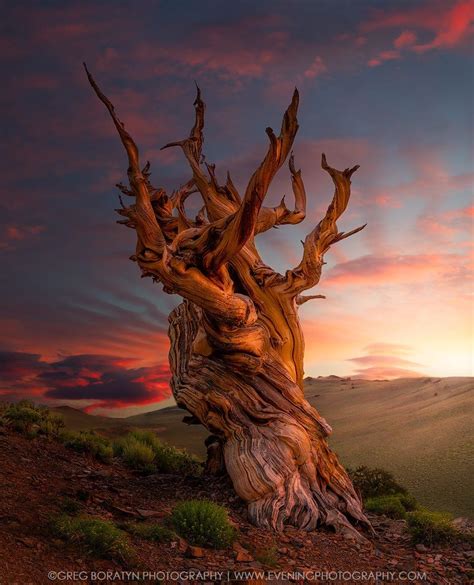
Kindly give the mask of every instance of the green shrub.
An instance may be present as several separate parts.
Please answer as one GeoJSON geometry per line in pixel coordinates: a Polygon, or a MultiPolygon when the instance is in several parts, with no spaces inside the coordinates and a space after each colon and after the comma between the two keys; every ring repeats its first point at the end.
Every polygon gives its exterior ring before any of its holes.
{"type": "Polygon", "coordinates": [[[401,494],[397,494],[403,506],[407,512],[413,511],[417,509],[418,508],[418,504],[416,498],[412,495],[407,493],[403,493],[401,494]]]}
{"type": "Polygon", "coordinates": [[[150,430],[134,430],[129,433],[128,436],[134,437],[136,440],[146,444],[154,450],[152,451],[159,449],[162,443],[154,432],[150,430]]]}
{"type": "Polygon", "coordinates": [[[181,473],[189,475],[199,475],[203,469],[200,461],[197,457],[175,447],[160,443],[155,450],[155,463],[159,471],[166,473],[181,473]]]}
{"type": "Polygon", "coordinates": [[[372,498],[368,498],[365,502],[365,507],[367,511],[377,514],[382,514],[391,518],[398,519],[406,518],[406,510],[398,494],[394,495],[377,496],[372,498]]]}
{"type": "Polygon", "coordinates": [[[166,473],[182,473],[196,475],[202,471],[202,467],[198,458],[184,451],[161,442],[153,431],[146,431],[138,430],[129,433],[124,437],[120,438],[114,442],[114,454],[124,460],[126,464],[135,469],[151,471],[156,470],[166,473]]]}
{"type": "Polygon", "coordinates": [[[125,532],[116,527],[112,522],[95,517],[89,516],[81,516],[73,517],[63,514],[56,519],[53,523],[53,530],[59,536],[69,542],[78,544],[82,547],[90,554],[98,557],[125,560],[129,559],[131,554],[131,550],[128,538],[125,532]]]}
{"type": "Polygon", "coordinates": [[[209,501],[199,500],[190,500],[177,505],[172,513],[171,521],[177,533],[187,540],[190,544],[200,546],[207,546],[213,548],[223,548],[229,545],[235,539],[235,531],[229,521],[228,514],[225,508],[209,501]]]}
{"type": "Polygon", "coordinates": [[[174,532],[168,528],[157,523],[137,523],[127,525],[126,529],[133,534],[143,539],[155,542],[163,543],[172,541],[175,536],[174,532]]]}
{"type": "Polygon", "coordinates": [[[126,465],[134,469],[148,471],[154,470],[153,462],[155,457],[153,450],[149,445],[138,440],[132,436],[128,436],[122,445],[121,456],[126,465]]]}
{"type": "Polygon", "coordinates": [[[5,424],[17,431],[32,437],[38,434],[51,435],[58,435],[62,427],[64,427],[64,422],[61,416],[55,413],[51,413],[47,408],[36,405],[30,401],[26,400],[19,401],[21,402],[4,405],[1,412],[1,417],[5,424]]]}
{"type": "Polygon", "coordinates": [[[360,493],[363,499],[386,495],[402,494],[406,494],[407,490],[396,481],[392,474],[382,469],[376,468],[369,468],[365,466],[361,466],[354,470],[347,469],[354,486],[360,493]]]}
{"type": "Polygon", "coordinates": [[[446,542],[450,542],[456,538],[457,532],[452,524],[452,517],[449,513],[433,512],[423,509],[407,513],[407,519],[408,529],[414,542],[429,545],[446,542]]]}
{"type": "Polygon", "coordinates": [[[60,438],[64,445],[80,453],[87,453],[92,455],[102,462],[109,462],[113,455],[113,448],[108,439],[97,434],[92,431],[81,431],[79,432],[67,431],[61,434],[60,438]]]}

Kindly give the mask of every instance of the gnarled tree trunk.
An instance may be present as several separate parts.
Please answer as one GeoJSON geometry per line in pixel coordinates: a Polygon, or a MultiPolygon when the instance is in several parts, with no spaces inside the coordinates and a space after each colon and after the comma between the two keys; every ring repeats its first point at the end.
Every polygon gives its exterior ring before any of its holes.
{"type": "Polygon", "coordinates": [[[109,110],[128,155],[130,187],[118,185],[124,195],[135,197],[135,203],[117,210],[125,219],[120,221],[137,231],[137,249],[131,259],[139,264],[143,274],[161,283],[165,292],[180,294],[185,299],[170,315],[170,362],[172,374],[171,386],[177,403],[191,413],[193,420],[204,425],[213,435],[209,448],[214,454],[214,465],[221,456],[238,495],[248,503],[249,516],[257,525],[280,529],[286,524],[310,530],[325,524],[354,537],[358,534],[353,525],[368,525],[360,501],[347,474],[325,441],[332,429],[303,396],[304,341],[298,317],[298,305],[322,295],[302,296],[302,292],[316,285],[320,278],[324,254],[331,245],[361,230],[364,225],[348,233],[338,232],[336,222],[347,206],[350,194],[350,178],[358,167],[339,171],[329,166],[322,154],[322,168],[330,174],[335,186],[334,197],[324,217],[306,238],[301,262],[282,276],[263,263],[255,246],[255,236],[277,225],[298,223],[305,218],[306,196],[300,171],[295,169],[291,148],[298,128],[297,120],[298,94],[296,90],[284,116],[280,136],[267,127],[270,144],[264,160],[252,176],[242,198],[228,175],[225,185],[218,184],[213,165],[205,164],[205,173],[202,158],[204,106],[198,89],[195,105],[195,123],[188,138],[163,147],[180,146],[193,171],[192,179],[169,197],[162,189],[154,188],[149,179],[149,163],[141,170],[137,146],[117,116],[111,103],[87,72],[92,87],[109,110]],[[295,203],[294,210],[287,209],[284,200],[275,208],[262,206],[271,181],[288,156],[295,203]],[[187,196],[198,192],[205,204],[194,221],[187,217],[184,205],[187,196]]]}

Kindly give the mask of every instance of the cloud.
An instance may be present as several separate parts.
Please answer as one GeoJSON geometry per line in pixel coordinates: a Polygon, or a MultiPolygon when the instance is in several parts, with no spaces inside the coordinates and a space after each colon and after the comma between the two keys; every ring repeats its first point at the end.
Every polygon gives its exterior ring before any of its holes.
{"type": "Polygon", "coordinates": [[[398,344],[386,342],[375,342],[366,346],[364,349],[369,355],[375,355],[388,353],[392,355],[404,355],[412,353],[413,349],[408,345],[402,344],[398,344]]]}
{"type": "Polygon", "coordinates": [[[368,379],[387,379],[403,377],[418,377],[423,375],[416,368],[422,368],[423,365],[400,356],[410,354],[414,351],[410,346],[383,342],[377,342],[369,345],[365,348],[367,355],[351,358],[347,360],[356,364],[356,375],[353,377],[368,379]]]}
{"type": "Polygon", "coordinates": [[[382,11],[375,12],[373,16],[361,24],[360,32],[364,34],[377,32],[386,29],[402,29],[392,42],[392,47],[384,49],[368,60],[368,64],[371,68],[380,65],[385,61],[399,59],[403,56],[404,52],[424,53],[436,49],[451,49],[465,45],[472,34],[474,18],[474,3],[470,0],[459,0],[455,2],[428,2],[407,10],[397,10],[392,12],[382,11]],[[424,42],[417,42],[422,32],[425,36],[427,31],[432,34],[431,39],[424,42]],[[413,29],[420,31],[417,35],[413,29]]]}
{"type": "Polygon", "coordinates": [[[15,224],[11,223],[6,225],[0,226],[0,250],[10,250],[15,248],[18,243],[24,240],[28,240],[33,237],[38,235],[45,230],[45,226],[39,225],[22,225],[17,223],[15,224]]]}
{"type": "Polygon", "coordinates": [[[464,258],[456,254],[448,254],[433,253],[425,254],[386,255],[382,256],[370,254],[338,264],[327,272],[323,284],[330,286],[344,284],[352,285],[361,284],[371,285],[376,284],[388,284],[410,283],[430,280],[431,286],[435,280],[449,279],[456,275],[457,267],[464,264],[464,258]]]}
{"type": "Polygon", "coordinates": [[[319,56],[317,56],[308,68],[304,72],[304,77],[311,79],[315,78],[325,72],[327,68],[323,61],[323,59],[319,56]]]}
{"type": "Polygon", "coordinates": [[[99,408],[122,408],[130,406],[156,403],[170,397],[169,380],[169,368],[167,364],[145,367],[134,367],[136,360],[102,355],[87,354],[70,356],[54,361],[45,361],[37,354],[3,351],[0,355],[0,395],[23,397],[31,397],[48,402],[81,403],[88,402],[88,410],[99,408]]]}
{"type": "Polygon", "coordinates": [[[415,33],[406,30],[401,33],[394,41],[394,47],[397,49],[401,49],[412,46],[416,41],[417,37],[415,33]]]}

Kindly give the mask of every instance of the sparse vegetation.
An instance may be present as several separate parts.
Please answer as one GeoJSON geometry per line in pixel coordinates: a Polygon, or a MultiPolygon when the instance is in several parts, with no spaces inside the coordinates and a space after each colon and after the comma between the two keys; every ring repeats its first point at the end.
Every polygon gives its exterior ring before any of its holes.
{"type": "Polygon", "coordinates": [[[401,497],[401,494],[391,495],[377,496],[372,498],[368,498],[365,502],[365,509],[370,512],[377,514],[382,514],[391,518],[398,519],[402,519],[406,517],[407,510],[403,504],[401,497]]]}
{"type": "Polygon", "coordinates": [[[278,563],[278,553],[276,545],[272,545],[267,547],[254,550],[254,554],[255,560],[256,560],[266,566],[271,567],[276,567],[278,563]]]}
{"type": "Polygon", "coordinates": [[[348,468],[348,472],[355,488],[361,495],[363,499],[389,495],[402,494],[406,494],[407,490],[397,482],[392,474],[385,470],[377,468],[370,468],[365,466],[361,466],[353,470],[348,468]]]}
{"type": "Polygon", "coordinates": [[[172,514],[171,521],[177,533],[193,545],[215,548],[224,548],[230,544],[235,538],[235,530],[229,521],[227,510],[223,507],[209,501],[203,500],[190,500],[177,505],[172,514]]]}
{"type": "Polygon", "coordinates": [[[191,475],[197,475],[201,473],[202,467],[200,460],[196,457],[183,450],[181,450],[163,443],[161,443],[159,448],[155,452],[155,463],[159,471],[166,473],[183,473],[191,475]]]}
{"type": "Polygon", "coordinates": [[[72,543],[77,543],[87,551],[91,555],[103,558],[110,558],[125,561],[130,560],[131,556],[131,549],[127,534],[116,526],[111,522],[97,517],[89,516],[80,516],[72,517],[64,513],[53,521],[53,529],[56,534],[65,540],[72,543]]]}
{"type": "Polygon", "coordinates": [[[83,431],[77,432],[67,431],[61,434],[60,439],[65,446],[74,450],[80,453],[87,453],[92,455],[101,461],[106,463],[110,461],[113,456],[113,447],[108,439],[99,435],[92,431],[83,431]]]}
{"type": "Polygon", "coordinates": [[[144,471],[158,471],[168,473],[174,473],[178,472],[193,475],[200,474],[202,467],[199,459],[183,450],[178,449],[161,442],[155,434],[151,431],[141,431],[137,430],[129,433],[124,437],[119,438],[114,444],[114,454],[123,459],[128,466],[134,469],[138,469],[144,471]]]}
{"type": "Polygon", "coordinates": [[[17,403],[5,404],[0,411],[0,417],[5,425],[29,437],[34,437],[40,434],[48,436],[57,436],[64,426],[64,422],[61,416],[51,412],[46,408],[37,405],[27,400],[23,400],[17,403]]]}
{"type": "Polygon", "coordinates": [[[135,523],[126,525],[126,530],[142,539],[160,543],[171,542],[176,535],[172,530],[158,523],[135,523]]]}
{"type": "Polygon", "coordinates": [[[452,517],[449,513],[434,512],[424,509],[420,509],[407,514],[407,519],[408,529],[412,537],[414,543],[421,543],[427,545],[450,542],[454,540],[457,536],[457,532],[452,523],[452,517]]]}
{"type": "Polygon", "coordinates": [[[127,436],[123,441],[121,452],[121,457],[126,465],[134,469],[146,471],[153,471],[155,468],[153,462],[155,458],[155,454],[152,448],[147,444],[138,440],[132,436],[127,436]]]}

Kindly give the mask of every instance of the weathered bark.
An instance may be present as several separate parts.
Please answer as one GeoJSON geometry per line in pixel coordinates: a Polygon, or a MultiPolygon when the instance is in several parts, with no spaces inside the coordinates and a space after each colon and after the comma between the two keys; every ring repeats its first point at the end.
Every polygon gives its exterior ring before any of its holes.
{"type": "Polygon", "coordinates": [[[130,188],[118,185],[122,193],[135,198],[135,203],[117,211],[127,219],[120,221],[137,232],[137,249],[131,259],[138,262],[143,274],[161,283],[165,292],[180,294],[185,299],[171,314],[169,319],[171,386],[177,403],[191,413],[191,422],[200,422],[213,434],[208,444],[211,456],[208,462],[209,471],[218,473],[224,464],[238,495],[248,503],[249,516],[257,525],[279,529],[288,524],[309,530],[325,524],[353,537],[359,534],[352,525],[368,525],[360,501],[347,474],[326,442],[331,427],[304,398],[303,385],[304,340],[298,317],[298,306],[309,300],[323,295],[300,295],[318,283],[325,253],[331,245],[361,230],[364,226],[346,234],[338,231],[336,222],[346,208],[350,197],[350,178],[358,167],[341,171],[331,168],[322,155],[322,168],[328,172],[335,185],[334,197],[324,217],[305,240],[302,260],[297,267],[281,275],[263,263],[255,246],[255,236],[277,225],[298,223],[305,218],[306,196],[300,171],[295,168],[292,154],[289,161],[295,204],[293,212],[283,202],[276,208],[263,207],[263,202],[272,179],[289,155],[298,127],[296,116],[299,98],[296,90],[284,116],[279,137],[267,127],[270,144],[264,159],[250,179],[244,195],[240,197],[228,174],[225,186],[218,185],[214,165],[206,164],[207,176],[202,165],[203,132],[205,107],[198,88],[195,121],[188,139],[166,145],[181,147],[192,171],[192,179],[170,197],[150,183],[149,162],[141,171],[137,146],[116,115],[112,105],[88,73],[90,83],[111,114],[128,155],[130,188]],[[184,202],[193,191],[202,195],[204,207],[194,220],[187,217],[184,202]]]}

